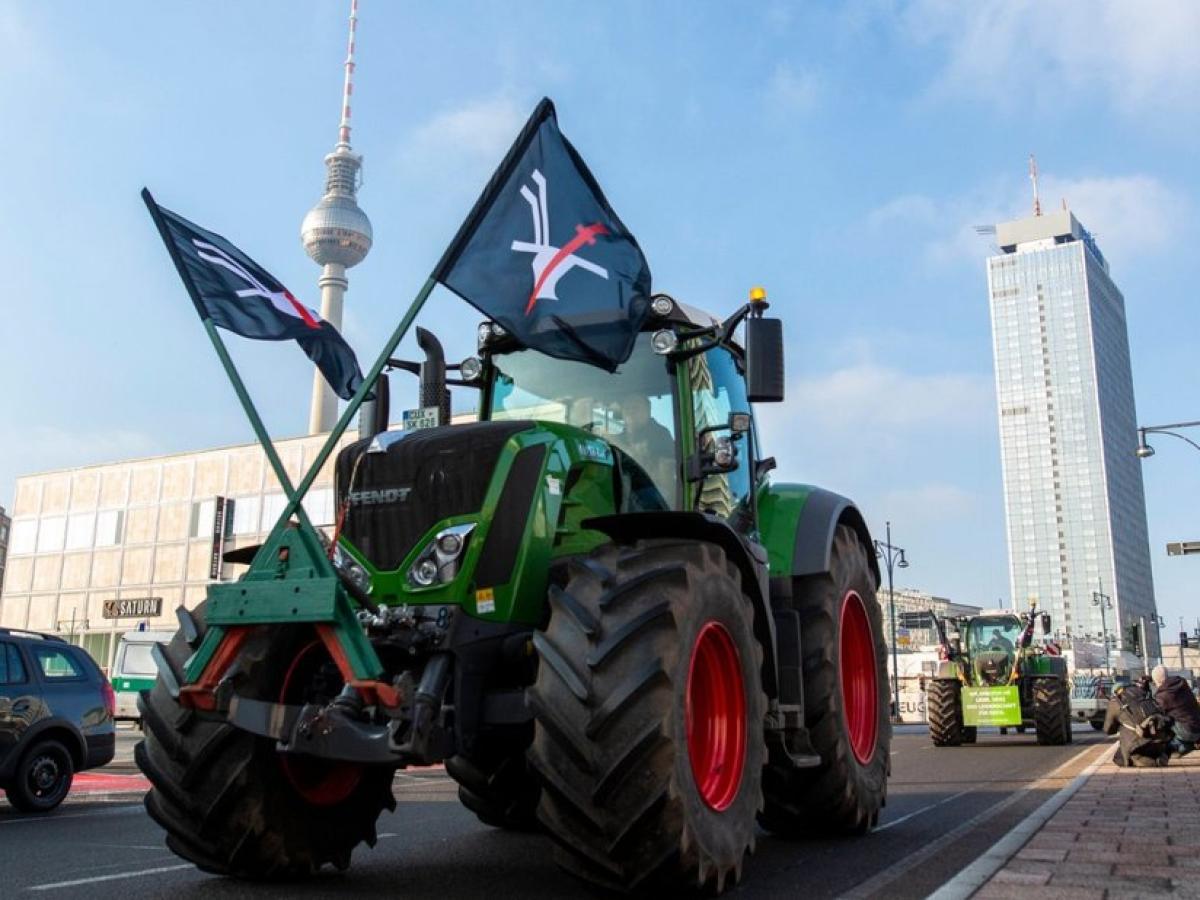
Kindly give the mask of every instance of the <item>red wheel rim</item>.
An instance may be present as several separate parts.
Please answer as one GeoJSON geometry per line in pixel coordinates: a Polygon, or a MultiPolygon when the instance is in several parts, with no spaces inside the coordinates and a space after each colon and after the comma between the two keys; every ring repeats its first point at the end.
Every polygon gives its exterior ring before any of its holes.
{"type": "Polygon", "coordinates": [[[844,596],[840,618],[840,677],[843,711],[853,755],[860,764],[867,764],[874,755],[878,728],[879,702],[876,669],[875,647],[865,606],[858,593],[852,590],[844,596]]]}
{"type": "Polygon", "coordinates": [[[715,811],[723,811],[731,805],[741,785],[746,755],[746,705],[743,675],[738,651],[726,628],[717,621],[709,621],[702,628],[693,645],[687,681],[685,710],[687,746],[695,783],[705,804],[715,811]]]}
{"type": "MultiPolygon", "coordinates": [[[[282,770],[289,783],[304,800],[315,806],[330,806],[338,804],[350,796],[361,780],[361,768],[353,764],[326,761],[311,757],[282,753],[279,757],[282,770]]],[[[314,640],[299,651],[286,672],[279,700],[284,704],[303,704],[306,686],[319,666],[331,658],[320,640],[314,640]]]]}

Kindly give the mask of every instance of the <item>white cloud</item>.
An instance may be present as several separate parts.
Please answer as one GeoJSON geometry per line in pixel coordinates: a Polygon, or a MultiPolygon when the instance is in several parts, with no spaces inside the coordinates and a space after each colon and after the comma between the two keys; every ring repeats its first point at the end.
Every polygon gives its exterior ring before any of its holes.
{"type": "Polygon", "coordinates": [[[440,113],[413,130],[401,150],[401,165],[410,172],[451,171],[464,164],[494,163],[499,160],[515,138],[527,115],[512,97],[497,96],[492,98],[472,101],[460,107],[440,113]]]}
{"type": "Polygon", "coordinates": [[[805,429],[823,433],[874,435],[889,433],[980,427],[992,421],[991,383],[986,377],[964,373],[916,374],[871,362],[864,362],[821,374],[795,379],[788,387],[787,409],[767,407],[761,411],[770,428],[786,427],[801,421],[805,429]]]}
{"type": "MultiPolygon", "coordinates": [[[[1143,174],[1066,178],[1049,174],[1039,180],[1043,209],[1056,209],[1064,198],[1073,212],[1096,237],[1105,255],[1121,263],[1170,248],[1172,235],[1181,232],[1189,207],[1181,195],[1153,176],[1143,174]]],[[[901,195],[866,213],[864,225],[871,230],[885,230],[919,243],[924,261],[935,266],[965,263],[977,265],[990,251],[987,240],[976,233],[974,227],[1031,215],[1031,197],[1027,179],[995,177],[959,195],[937,199],[919,194],[901,195]]]]}
{"type": "Polygon", "coordinates": [[[764,447],[778,455],[781,479],[811,480],[858,496],[879,478],[938,479],[941,468],[935,459],[949,446],[973,445],[991,434],[995,415],[990,377],[960,372],[918,374],[866,360],[823,373],[793,379],[788,385],[785,404],[762,404],[756,411],[764,447]]]}
{"type": "Polygon", "coordinates": [[[1200,53],[1196,53],[1196,37],[1200,32],[1200,4],[1187,0],[1095,0],[1047,3],[1036,0],[980,0],[966,4],[953,0],[914,0],[900,12],[906,34],[917,43],[934,44],[945,49],[946,62],[932,89],[935,94],[980,96],[1013,109],[1033,102],[1044,106],[1059,102],[1064,91],[1103,91],[1125,112],[1134,113],[1172,108],[1182,104],[1195,109],[1197,98],[1195,86],[1200,75],[1200,53]]]}
{"type": "Polygon", "coordinates": [[[1132,256],[1167,249],[1172,246],[1172,235],[1181,231],[1181,221],[1186,215],[1187,205],[1180,195],[1152,176],[1136,174],[1127,176],[1062,179],[1050,177],[1043,180],[1041,192],[1045,198],[1044,206],[1054,208],[1064,197],[1079,219],[1096,237],[1106,255],[1128,258],[1132,256]]]}
{"type": "Polygon", "coordinates": [[[816,107],[821,93],[821,81],[814,72],[798,72],[785,63],[779,63],[767,83],[766,100],[773,113],[786,115],[809,112],[816,107]]]}

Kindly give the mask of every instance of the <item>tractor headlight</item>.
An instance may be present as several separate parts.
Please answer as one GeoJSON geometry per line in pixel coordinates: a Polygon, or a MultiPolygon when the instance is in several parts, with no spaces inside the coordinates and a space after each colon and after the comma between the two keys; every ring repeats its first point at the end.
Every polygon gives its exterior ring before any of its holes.
{"type": "Polygon", "coordinates": [[[478,346],[481,350],[488,344],[506,337],[508,333],[502,326],[493,322],[487,321],[480,324],[477,331],[478,346]]]}
{"type": "Polygon", "coordinates": [[[434,537],[423,549],[409,570],[408,577],[411,585],[422,588],[450,582],[458,574],[462,556],[465,550],[471,533],[475,527],[474,522],[450,527],[438,532],[434,537]]]}
{"type": "Polygon", "coordinates": [[[418,562],[413,568],[410,574],[414,582],[419,586],[426,587],[433,585],[437,579],[438,571],[436,564],[432,559],[426,558],[418,562]]]}
{"type": "Polygon", "coordinates": [[[677,337],[673,331],[669,329],[663,329],[654,333],[651,339],[651,348],[656,354],[663,355],[671,353],[676,347],[678,342],[677,337]]]}
{"type": "MultiPolygon", "coordinates": [[[[330,561],[341,577],[346,578],[364,593],[369,594],[373,587],[370,575],[363,566],[348,553],[343,548],[340,544],[333,546],[330,561]]],[[[330,539],[321,528],[317,528],[317,533],[322,545],[328,553],[330,548],[330,539]]]]}
{"type": "Polygon", "coordinates": [[[651,310],[655,316],[664,317],[670,315],[674,308],[674,304],[670,297],[660,294],[654,297],[651,301],[651,310]]]}
{"type": "Polygon", "coordinates": [[[481,377],[483,368],[482,361],[477,356],[470,356],[463,360],[460,365],[460,374],[463,380],[467,382],[472,382],[476,381],[481,377]]]}
{"type": "Polygon", "coordinates": [[[462,550],[463,542],[462,538],[457,533],[451,532],[445,532],[439,536],[436,542],[437,548],[440,553],[448,557],[457,557],[462,550]]]}

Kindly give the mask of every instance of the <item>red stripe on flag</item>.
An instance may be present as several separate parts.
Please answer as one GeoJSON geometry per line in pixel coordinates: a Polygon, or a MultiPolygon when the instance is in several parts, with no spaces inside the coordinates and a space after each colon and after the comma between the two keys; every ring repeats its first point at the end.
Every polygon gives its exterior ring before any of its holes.
{"type": "Polygon", "coordinates": [[[602,223],[596,223],[588,226],[576,225],[576,236],[565,245],[557,251],[536,281],[525,311],[525,316],[530,314],[536,302],[537,297],[546,281],[555,268],[584,244],[594,245],[596,241],[596,235],[609,234],[608,230],[602,223]]]}
{"type": "Polygon", "coordinates": [[[301,318],[308,327],[314,329],[319,329],[321,326],[319,322],[313,318],[309,310],[294,297],[289,291],[285,289],[284,294],[285,298],[290,302],[295,309],[299,318],[301,318]]]}

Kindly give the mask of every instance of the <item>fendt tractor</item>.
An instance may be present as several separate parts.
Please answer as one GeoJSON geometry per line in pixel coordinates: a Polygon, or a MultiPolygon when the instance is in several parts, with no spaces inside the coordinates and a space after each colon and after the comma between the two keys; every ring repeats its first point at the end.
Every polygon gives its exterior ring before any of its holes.
{"type": "Polygon", "coordinates": [[[937,746],[956,746],[975,743],[979,726],[1035,730],[1038,745],[1060,745],[1072,742],[1070,696],[1066,659],[1051,648],[1034,644],[1035,627],[1040,620],[1043,636],[1051,630],[1051,615],[1031,609],[1022,616],[1001,610],[977,616],[942,619],[931,613],[941,639],[937,675],[927,683],[927,716],[932,742],[937,746]]]}
{"type": "Polygon", "coordinates": [[[375,385],[374,424],[335,458],[337,529],[328,536],[299,519],[278,525],[261,547],[233,551],[250,568],[236,581],[212,584],[200,607],[178,610],[180,631],[155,652],[161,676],[140,703],[146,731],[136,757],[153,784],[145,804],[175,853],[210,872],[257,879],[306,875],[328,863],[344,870],[359,843],[374,844],[380,811],[395,808],[391,784],[397,768],[444,763],[464,804],[489,826],[548,833],[566,870],[617,890],[647,884],[720,891],[737,880],[759,824],[783,835],[863,834],[875,826],[885,801],[891,736],[876,562],[864,517],[849,500],[813,486],[772,483],[750,403],[783,400],[782,320],[764,317],[765,293],[758,291],[724,322],[659,293],[629,359],[613,373],[525,348],[493,321],[479,325],[478,355],[448,367],[436,337],[418,328],[424,361],[389,360],[390,368],[418,373],[423,403],[439,407],[429,427],[387,431],[386,374],[375,385]],[[448,384],[480,390],[478,421],[450,425],[448,384]]]}

